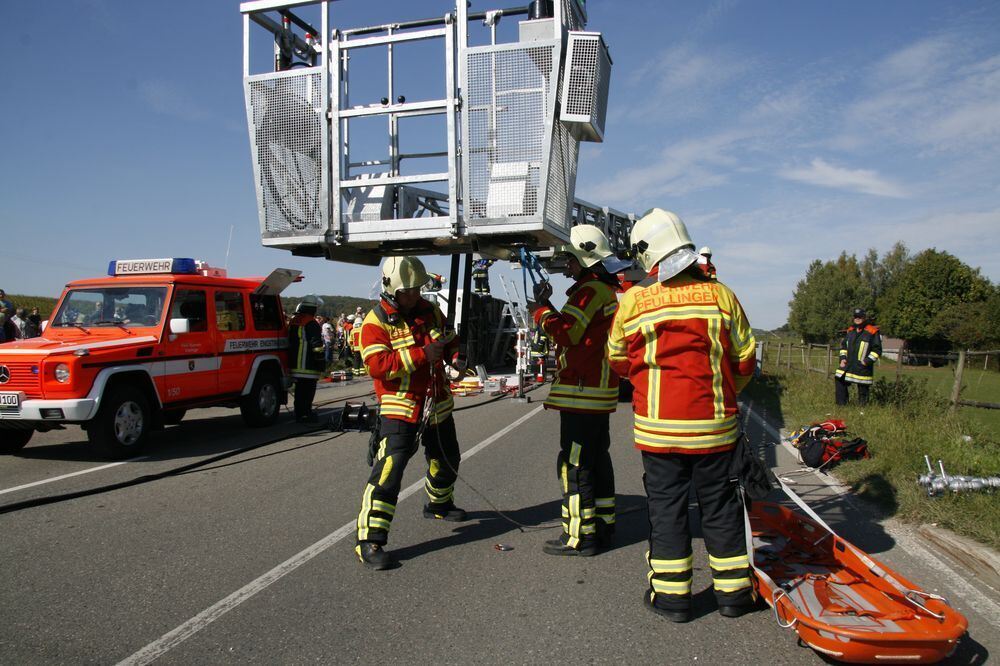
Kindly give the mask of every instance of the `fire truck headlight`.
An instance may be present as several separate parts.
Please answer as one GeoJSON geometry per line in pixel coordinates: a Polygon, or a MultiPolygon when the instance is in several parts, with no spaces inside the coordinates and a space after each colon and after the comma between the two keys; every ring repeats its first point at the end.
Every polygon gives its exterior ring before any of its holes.
{"type": "Polygon", "coordinates": [[[56,380],[61,383],[67,383],[70,378],[70,369],[68,365],[64,363],[59,363],[56,367],[54,372],[56,380]]]}

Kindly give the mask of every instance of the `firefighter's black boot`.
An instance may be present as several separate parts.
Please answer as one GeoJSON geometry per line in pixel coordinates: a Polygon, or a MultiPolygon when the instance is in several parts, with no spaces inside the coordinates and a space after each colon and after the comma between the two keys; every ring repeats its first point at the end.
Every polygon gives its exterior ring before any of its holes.
{"type": "Polygon", "coordinates": [[[455,506],[453,500],[445,503],[426,503],[423,510],[423,517],[430,519],[434,519],[445,520],[451,522],[464,522],[467,518],[467,513],[462,509],[455,506]]]}
{"type": "Polygon", "coordinates": [[[688,622],[693,618],[690,609],[681,609],[673,610],[667,609],[657,606],[650,591],[645,591],[643,599],[644,605],[653,612],[675,623],[684,623],[688,622]]]}
{"type": "Polygon", "coordinates": [[[375,570],[383,570],[391,567],[393,563],[392,557],[381,545],[372,542],[364,541],[357,544],[355,551],[359,559],[367,568],[375,570]]]}
{"type": "Polygon", "coordinates": [[[613,545],[615,530],[615,523],[606,523],[602,520],[598,519],[596,523],[596,534],[598,545],[602,548],[608,548],[613,545]]]}
{"type": "Polygon", "coordinates": [[[723,605],[719,606],[719,614],[727,618],[737,618],[749,613],[755,609],[755,604],[743,604],[741,605],[723,605]]]}
{"type": "Polygon", "coordinates": [[[581,540],[579,547],[572,547],[568,545],[560,538],[546,541],[543,547],[543,552],[550,555],[567,556],[578,556],[587,557],[596,555],[600,549],[596,539],[581,540]]]}

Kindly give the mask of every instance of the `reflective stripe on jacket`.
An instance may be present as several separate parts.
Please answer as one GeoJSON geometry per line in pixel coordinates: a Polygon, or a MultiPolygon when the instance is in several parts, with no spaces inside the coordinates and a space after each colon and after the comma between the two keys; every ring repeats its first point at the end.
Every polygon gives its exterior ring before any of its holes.
{"type": "Polygon", "coordinates": [[[568,300],[560,312],[544,305],[534,312],[534,320],[557,345],[557,370],[555,379],[545,403],[546,408],[569,412],[608,413],[616,411],[619,379],[610,369],[605,350],[611,323],[618,306],[615,289],[592,276],[574,284],[567,292],[568,300]]]}
{"type": "MultiPolygon", "coordinates": [[[[373,379],[376,394],[380,403],[381,416],[416,423],[421,419],[431,379],[431,369],[423,349],[430,342],[441,339],[446,342],[444,358],[452,361],[458,352],[458,341],[453,332],[445,332],[445,317],[437,306],[421,299],[413,312],[405,316],[383,300],[364,318],[360,334],[360,352],[369,374],[373,379]]],[[[435,375],[434,408],[430,423],[440,423],[450,415],[453,407],[453,398],[440,365],[435,375]]]]}
{"type": "Polygon", "coordinates": [[[840,349],[839,358],[847,361],[846,367],[839,368],[835,371],[835,376],[849,382],[864,384],[873,384],[874,363],[880,358],[882,351],[882,345],[880,332],[878,328],[870,324],[861,327],[850,326],[847,330],[840,349]]]}
{"type": "Polygon", "coordinates": [[[745,313],[733,292],[722,283],[689,273],[683,273],[665,282],[634,286],[623,296],[608,342],[609,359],[613,370],[633,383],[634,432],[635,446],[644,451],[663,453],[712,453],[732,448],[739,434],[737,395],[749,382],[755,368],[755,340],[745,313]]]}

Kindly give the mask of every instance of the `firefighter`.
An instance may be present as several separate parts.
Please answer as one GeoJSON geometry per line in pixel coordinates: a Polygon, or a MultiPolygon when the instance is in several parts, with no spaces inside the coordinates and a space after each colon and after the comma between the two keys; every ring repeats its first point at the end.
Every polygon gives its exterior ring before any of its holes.
{"type": "Polygon", "coordinates": [[[560,538],[547,541],[542,549],[550,555],[592,556],[611,539],[615,522],[615,498],[613,469],[610,454],[609,416],[617,408],[618,378],[610,369],[605,354],[608,333],[617,305],[617,279],[605,270],[602,260],[612,257],[608,240],[598,228],[591,225],[577,225],[571,230],[570,243],[556,248],[555,255],[564,255],[566,262],[564,275],[575,280],[567,292],[568,301],[559,312],[548,302],[553,290],[548,282],[538,283],[533,293],[539,306],[534,313],[535,323],[558,345],[556,375],[544,407],[560,411],[560,449],[557,462],[563,497],[562,508],[563,532],[560,538]]]}
{"type": "Polygon", "coordinates": [[[490,295],[489,276],[489,268],[494,262],[494,260],[484,258],[480,258],[473,263],[472,275],[474,286],[473,290],[475,294],[490,295]]]}
{"type": "Polygon", "coordinates": [[[466,520],[466,512],[456,506],[452,497],[460,461],[460,454],[452,412],[453,399],[440,362],[446,359],[454,369],[464,370],[464,360],[458,353],[458,341],[453,332],[445,330],[445,319],[440,309],[422,298],[420,290],[427,283],[428,275],[421,261],[414,257],[389,257],[383,265],[381,301],[366,317],[361,328],[361,354],[371,376],[380,405],[379,441],[371,474],[364,490],[357,525],[356,555],[365,566],[378,570],[392,567],[393,561],[385,546],[407,462],[418,449],[418,432],[428,465],[424,486],[428,499],[423,510],[423,517],[457,522],[466,520]]]}
{"type": "Polygon", "coordinates": [[[751,380],[755,365],[755,342],[747,317],[733,292],[694,265],[698,259],[684,224],[675,213],[653,208],[637,221],[631,233],[634,257],[648,277],[624,294],[608,340],[610,367],[633,384],[634,440],[642,455],[650,525],[648,561],[650,586],[643,600],[653,611],[677,623],[691,620],[692,549],[688,517],[689,493],[698,499],[703,533],[720,613],[728,618],[744,614],[755,601],[749,574],[742,507],[729,471],[732,452],[740,434],[736,394],[751,380]]]}
{"type": "Polygon", "coordinates": [[[860,405],[867,405],[870,387],[873,382],[874,365],[882,353],[882,343],[879,329],[872,324],[868,323],[866,311],[860,307],[853,310],[853,321],[846,331],[839,354],[840,364],[835,373],[835,397],[837,405],[846,405],[848,401],[849,384],[857,385],[858,401],[860,405]]]}
{"type": "Polygon", "coordinates": [[[353,369],[352,371],[354,376],[362,376],[367,374],[362,358],[362,354],[361,337],[363,321],[363,316],[356,316],[350,334],[350,344],[352,351],[352,361],[353,369]]]}
{"type": "Polygon", "coordinates": [[[317,383],[325,368],[321,328],[315,318],[316,312],[322,301],[316,296],[308,295],[296,306],[295,313],[289,324],[289,356],[292,366],[290,373],[295,382],[294,403],[294,415],[297,422],[309,422],[318,420],[312,409],[312,403],[315,395],[317,383]]]}
{"type": "Polygon", "coordinates": [[[717,279],[717,274],[716,269],[712,261],[712,249],[708,246],[703,246],[698,253],[697,263],[700,269],[710,278],[714,280],[717,279]]]}

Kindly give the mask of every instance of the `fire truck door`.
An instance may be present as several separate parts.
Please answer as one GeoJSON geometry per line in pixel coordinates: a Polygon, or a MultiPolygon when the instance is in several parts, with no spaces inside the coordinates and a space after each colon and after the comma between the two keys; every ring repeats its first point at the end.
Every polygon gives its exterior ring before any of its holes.
{"type": "Polygon", "coordinates": [[[169,334],[166,346],[166,394],[164,403],[194,400],[218,394],[218,373],[220,366],[220,359],[215,346],[215,331],[214,318],[209,310],[206,290],[179,288],[175,291],[170,313],[170,319],[187,319],[189,323],[189,333],[169,334]]]}
{"type": "Polygon", "coordinates": [[[248,336],[246,297],[242,291],[218,289],[214,293],[216,333],[216,351],[221,359],[221,367],[218,376],[220,394],[238,393],[242,390],[259,349],[260,341],[248,336]]]}

